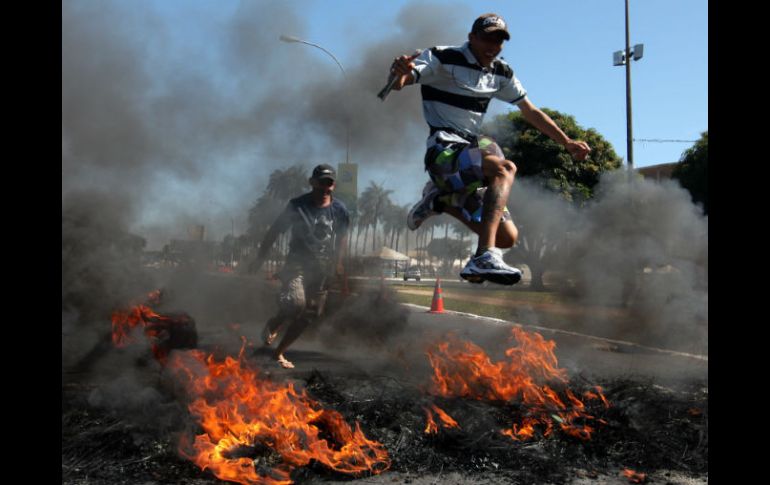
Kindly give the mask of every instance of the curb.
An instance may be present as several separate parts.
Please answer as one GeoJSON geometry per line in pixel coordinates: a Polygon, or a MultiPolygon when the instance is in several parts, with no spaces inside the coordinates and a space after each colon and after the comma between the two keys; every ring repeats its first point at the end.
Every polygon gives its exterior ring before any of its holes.
{"type": "MultiPolygon", "coordinates": [[[[512,322],[492,317],[488,317],[465,312],[449,310],[445,310],[444,313],[453,314],[480,320],[484,320],[494,324],[508,326],[512,325],[528,329],[532,329],[540,331],[579,337],[606,343],[610,343],[622,346],[635,348],[670,355],[698,360],[708,362],[708,356],[700,355],[652,347],[647,346],[631,342],[600,337],[564,330],[512,322]]],[[[422,311],[430,310],[430,307],[407,303],[401,303],[403,306],[422,311]]]]}

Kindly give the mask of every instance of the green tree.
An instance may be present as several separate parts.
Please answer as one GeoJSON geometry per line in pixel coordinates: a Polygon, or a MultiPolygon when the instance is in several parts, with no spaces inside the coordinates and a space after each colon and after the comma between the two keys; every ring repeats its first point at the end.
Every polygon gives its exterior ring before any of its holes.
{"type": "Polygon", "coordinates": [[[584,161],[573,159],[567,150],[528,123],[519,111],[497,116],[483,130],[494,138],[501,147],[507,159],[512,160],[517,166],[516,180],[509,196],[509,207],[519,230],[519,239],[516,246],[506,254],[504,259],[511,264],[527,264],[532,274],[531,289],[544,290],[543,277],[545,272],[561,262],[565,256],[563,249],[565,236],[574,219],[569,217],[569,210],[581,206],[592,197],[594,188],[599,181],[601,173],[621,167],[622,161],[615,152],[611,144],[594,129],[584,129],[577,124],[574,117],[546,108],[540,108],[571,138],[586,141],[591,148],[591,153],[584,161]]]}
{"type": "Polygon", "coordinates": [[[385,209],[383,215],[383,229],[386,235],[389,234],[390,238],[389,246],[397,251],[399,250],[399,245],[401,234],[406,228],[406,220],[409,209],[409,205],[400,206],[395,204],[390,203],[385,209]]]}
{"type": "Polygon", "coordinates": [[[672,173],[672,177],[678,180],[681,185],[690,192],[693,202],[697,204],[702,204],[704,213],[708,215],[708,131],[704,131],[695,145],[684,152],[672,173]]]}
{"type": "MultiPolygon", "coordinates": [[[[277,169],[271,172],[266,188],[262,195],[257,199],[249,210],[247,234],[252,246],[256,247],[260,242],[270,226],[285,207],[289,200],[309,191],[308,181],[309,171],[301,165],[296,165],[283,169],[277,169]]],[[[288,237],[288,233],[281,236],[281,241],[288,237]]],[[[280,239],[277,246],[281,246],[280,239]]]]}
{"type": "Polygon", "coordinates": [[[448,272],[451,268],[453,262],[458,259],[467,259],[468,255],[467,246],[464,241],[450,238],[436,238],[431,240],[426,247],[427,252],[431,257],[443,262],[444,272],[448,272]]]}
{"type": "MultiPolygon", "coordinates": [[[[359,207],[361,223],[368,229],[368,225],[373,225],[372,238],[372,251],[375,251],[377,225],[383,215],[385,208],[392,204],[390,200],[390,195],[394,191],[388,190],[372,181],[369,186],[363,191],[359,198],[359,207]]],[[[366,243],[366,233],[365,231],[364,246],[366,243]]]]}
{"type": "Polygon", "coordinates": [[[543,277],[547,269],[556,269],[567,258],[566,235],[573,227],[577,218],[575,214],[577,207],[563,198],[544,189],[531,180],[524,179],[517,182],[508,200],[519,231],[519,237],[516,245],[504,255],[504,260],[513,265],[526,264],[531,273],[531,289],[540,291],[545,289],[543,277]]]}
{"type": "Polygon", "coordinates": [[[519,111],[515,111],[495,117],[483,130],[494,138],[501,147],[507,159],[511,160],[517,165],[517,177],[538,179],[541,185],[561,194],[567,200],[581,203],[590,198],[602,172],[619,168],[622,161],[615,152],[611,144],[592,128],[584,129],[577,124],[574,117],[546,108],[541,108],[570,138],[586,141],[591,148],[589,156],[583,161],[573,159],[567,150],[549,138],[527,122],[519,111]]]}
{"type": "Polygon", "coordinates": [[[285,203],[289,200],[302,194],[309,191],[308,183],[309,175],[309,170],[301,165],[293,165],[283,170],[279,169],[273,171],[270,175],[265,193],[269,196],[285,203]]]}

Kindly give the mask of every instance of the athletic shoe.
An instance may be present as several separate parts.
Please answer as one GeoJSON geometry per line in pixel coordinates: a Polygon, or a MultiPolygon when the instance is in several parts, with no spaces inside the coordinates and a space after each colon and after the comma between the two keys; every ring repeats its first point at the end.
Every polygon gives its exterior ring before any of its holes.
{"type": "Polygon", "coordinates": [[[432,181],[428,181],[424,187],[422,199],[414,205],[408,214],[407,221],[407,225],[410,230],[414,231],[428,218],[439,213],[433,210],[433,200],[440,192],[432,181]]]}
{"type": "Polygon", "coordinates": [[[502,258],[502,251],[498,248],[490,248],[481,255],[472,257],[463,269],[460,275],[465,280],[475,283],[480,283],[484,281],[490,281],[494,283],[505,285],[512,285],[520,281],[522,274],[520,270],[507,265],[502,258]]]}

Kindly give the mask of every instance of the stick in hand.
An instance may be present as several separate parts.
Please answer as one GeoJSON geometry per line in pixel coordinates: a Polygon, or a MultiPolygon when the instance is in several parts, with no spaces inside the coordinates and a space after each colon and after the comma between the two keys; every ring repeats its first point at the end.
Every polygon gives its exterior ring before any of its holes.
{"type": "MultiPolygon", "coordinates": [[[[383,102],[392,89],[398,77],[395,74],[391,73],[388,78],[387,84],[385,86],[377,95],[383,102]]],[[[413,59],[419,56],[423,51],[418,49],[413,54],[411,57],[413,59]]]]}

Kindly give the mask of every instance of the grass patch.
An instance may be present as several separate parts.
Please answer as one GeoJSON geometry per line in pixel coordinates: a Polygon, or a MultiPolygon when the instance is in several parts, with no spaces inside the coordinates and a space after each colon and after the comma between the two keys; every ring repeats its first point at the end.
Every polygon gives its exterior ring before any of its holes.
{"type": "MultiPolygon", "coordinates": [[[[550,304],[571,303],[571,299],[554,291],[532,291],[524,289],[513,289],[514,287],[503,289],[492,289],[488,287],[476,286],[472,286],[468,284],[459,285],[451,284],[452,285],[442,284],[442,288],[445,293],[450,292],[470,296],[478,296],[490,298],[496,298],[508,301],[516,301],[524,303],[541,303],[550,304]]],[[[433,287],[398,284],[391,284],[390,287],[396,291],[403,290],[407,290],[424,291],[433,293],[433,287]]]]}
{"type": "MultiPolygon", "coordinates": [[[[449,310],[463,312],[507,320],[515,319],[516,313],[515,309],[507,308],[489,304],[483,304],[458,300],[450,300],[444,299],[444,309],[449,310]]],[[[408,303],[430,307],[432,300],[432,295],[428,296],[401,293],[397,293],[397,298],[399,302],[408,303]]]]}

